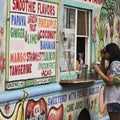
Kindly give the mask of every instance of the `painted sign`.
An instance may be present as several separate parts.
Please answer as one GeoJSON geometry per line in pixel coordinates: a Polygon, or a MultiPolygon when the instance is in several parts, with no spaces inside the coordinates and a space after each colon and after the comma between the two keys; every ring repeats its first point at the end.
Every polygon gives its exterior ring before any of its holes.
{"type": "Polygon", "coordinates": [[[91,119],[96,119],[102,116],[100,113],[99,102],[99,96],[100,88],[99,86],[95,86],[93,87],[80,89],[76,90],[72,90],[68,92],[64,92],[60,94],[57,94],[42,98],[34,100],[32,99],[27,102],[26,108],[25,119],[29,120],[33,119],[50,120],[76,120],[81,116],[79,116],[81,111],[85,108],[87,110],[88,110],[91,115],[91,119]]]}
{"type": "MultiPolygon", "coordinates": [[[[10,33],[9,54],[9,82],[12,81],[16,81],[35,78],[38,79],[39,77],[39,80],[43,78],[44,82],[46,81],[45,79],[49,77],[50,78],[51,76],[51,80],[48,82],[53,81],[53,76],[55,81],[56,51],[56,44],[57,24],[57,5],[55,4],[44,2],[39,1],[35,0],[35,1],[31,0],[23,1],[21,2],[17,0],[11,0],[10,3],[10,33]]],[[[9,86],[11,85],[7,85],[7,87],[9,86]]],[[[39,82],[34,82],[37,83],[39,82]]],[[[27,83],[22,83],[25,84],[27,83]]]]}
{"type": "Polygon", "coordinates": [[[6,103],[0,107],[0,120],[24,120],[76,120],[81,119],[81,117],[80,113],[84,110],[90,111],[89,112],[91,119],[91,120],[95,120],[108,114],[105,111],[105,107],[102,102],[103,102],[101,98],[103,98],[103,86],[99,85],[96,85],[91,87],[74,90],[72,90],[60,93],[61,94],[47,95],[45,98],[44,96],[42,97],[36,96],[36,99],[30,98],[32,99],[27,100],[28,95],[29,96],[28,92],[24,91],[23,97],[20,100],[13,104],[9,103],[6,103]],[[101,90],[102,88],[102,92],[101,90]]]}

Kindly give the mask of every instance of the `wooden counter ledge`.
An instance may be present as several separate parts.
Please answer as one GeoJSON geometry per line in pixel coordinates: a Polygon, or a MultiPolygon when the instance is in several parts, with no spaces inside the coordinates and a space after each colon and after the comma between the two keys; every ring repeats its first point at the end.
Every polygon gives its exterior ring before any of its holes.
{"type": "Polygon", "coordinates": [[[80,79],[76,79],[72,80],[60,80],[59,83],[83,83],[94,82],[96,80],[94,79],[88,79],[84,80],[80,79]]]}

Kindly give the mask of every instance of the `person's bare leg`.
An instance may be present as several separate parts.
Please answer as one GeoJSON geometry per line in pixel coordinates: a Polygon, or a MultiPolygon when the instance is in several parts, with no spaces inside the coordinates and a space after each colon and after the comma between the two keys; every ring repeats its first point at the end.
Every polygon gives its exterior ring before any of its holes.
{"type": "Polygon", "coordinates": [[[109,114],[110,120],[120,120],[120,112],[109,112],[109,114]]]}

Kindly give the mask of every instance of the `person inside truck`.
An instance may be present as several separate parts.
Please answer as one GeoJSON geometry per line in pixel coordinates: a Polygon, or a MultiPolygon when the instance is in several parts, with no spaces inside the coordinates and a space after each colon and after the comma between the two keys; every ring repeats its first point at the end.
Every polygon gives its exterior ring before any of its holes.
{"type": "Polygon", "coordinates": [[[97,64],[93,64],[93,66],[94,70],[98,73],[105,83],[104,97],[104,101],[106,105],[107,103],[107,109],[110,119],[111,120],[120,120],[120,50],[118,45],[114,43],[109,43],[102,51],[102,56],[100,57],[105,57],[103,58],[109,62],[107,63],[109,63],[107,68],[106,69],[106,73],[102,71],[98,65],[97,64]]]}

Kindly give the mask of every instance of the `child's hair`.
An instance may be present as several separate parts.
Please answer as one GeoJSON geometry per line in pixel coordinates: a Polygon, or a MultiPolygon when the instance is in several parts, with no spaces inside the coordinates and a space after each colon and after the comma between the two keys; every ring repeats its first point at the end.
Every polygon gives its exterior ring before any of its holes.
{"type": "Polygon", "coordinates": [[[107,51],[110,55],[109,62],[110,65],[113,61],[120,61],[120,50],[118,45],[114,43],[109,43],[111,44],[106,45],[106,53],[107,51]]]}

